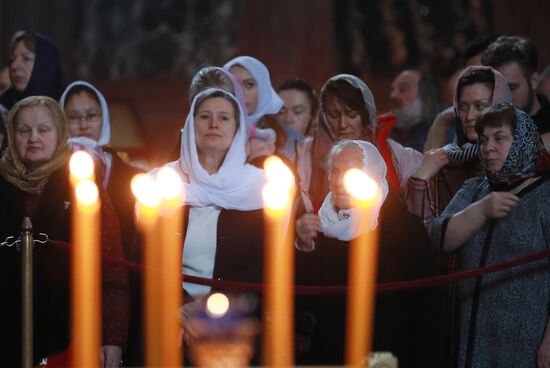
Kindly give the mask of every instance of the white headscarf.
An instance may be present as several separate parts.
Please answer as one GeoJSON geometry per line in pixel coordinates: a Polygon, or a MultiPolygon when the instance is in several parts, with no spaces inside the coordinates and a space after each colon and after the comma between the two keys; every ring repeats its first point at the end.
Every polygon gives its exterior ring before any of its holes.
{"type": "Polygon", "coordinates": [[[358,77],[348,74],[340,74],[330,78],[323,86],[320,93],[320,109],[322,120],[321,118],[322,127],[333,141],[336,141],[336,137],[325,116],[323,102],[323,97],[326,92],[326,87],[336,80],[341,80],[345,81],[355,88],[359,90],[361,93],[365,108],[368,113],[371,127],[375,132],[377,124],[377,112],[374,97],[369,87],[358,77]]]}
{"type": "Polygon", "coordinates": [[[357,237],[362,233],[376,229],[378,222],[378,218],[380,209],[388,193],[388,184],[386,179],[387,167],[382,157],[374,145],[368,142],[359,140],[346,140],[335,145],[332,149],[332,153],[343,147],[356,146],[361,149],[363,156],[363,161],[362,170],[370,176],[378,185],[382,193],[380,200],[377,204],[372,207],[370,217],[371,221],[366,228],[359,228],[359,212],[355,209],[343,209],[337,210],[333,202],[332,191],[327,195],[318,213],[321,223],[322,232],[328,237],[344,241],[349,241],[357,237]]]}
{"type": "Polygon", "coordinates": [[[59,103],[62,109],[64,109],[67,96],[72,88],[79,86],[85,86],[95,93],[100,103],[102,118],[102,128],[98,142],[88,137],[72,137],[68,139],[69,147],[73,150],[85,150],[94,157],[102,161],[105,167],[105,174],[102,185],[104,189],[107,187],[110,177],[112,162],[112,156],[110,153],[103,151],[102,146],[107,145],[110,141],[111,130],[110,125],[110,117],[108,105],[102,93],[91,84],[85,81],[79,80],[73,82],[66,88],[61,97],[59,103]]]}
{"type": "Polygon", "coordinates": [[[180,159],[167,165],[177,170],[182,177],[185,188],[185,195],[184,204],[197,207],[216,206],[221,208],[245,211],[263,209],[262,189],[266,179],[264,171],[246,163],[246,149],[247,135],[245,113],[235,97],[226,91],[211,88],[199,93],[193,100],[190,111],[182,131],[182,135],[180,159]],[[217,173],[210,175],[200,164],[195,138],[195,125],[194,118],[197,101],[215,92],[221,93],[235,101],[239,109],[239,120],[237,130],[223,162],[217,173]]]}
{"type": "Polygon", "coordinates": [[[242,66],[243,68],[247,69],[257,82],[258,84],[258,104],[256,110],[248,116],[248,121],[256,125],[263,116],[278,113],[285,103],[282,100],[272,87],[269,72],[266,66],[261,62],[255,58],[248,56],[241,56],[233,59],[226,63],[223,67],[224,69],[229,71],[230,68],[236,65],[242,66]]]}
{"type": "Polygon", "coordinates": [[[85,81],[80,80],[71,83],[65,90],[62,95],[59,102],[62,109],[64,109],[66,101],[66,97],[72,88],[79,86],[83,86],[87,87],[93,91],[96,95],[100,103],[103,121],[102,126],[100,137],[97,143],[101,146],[107,145],[110,141],[111,136],[110,119],[109,111],[107,103],[102,93],[89,83],[85,81]]]}

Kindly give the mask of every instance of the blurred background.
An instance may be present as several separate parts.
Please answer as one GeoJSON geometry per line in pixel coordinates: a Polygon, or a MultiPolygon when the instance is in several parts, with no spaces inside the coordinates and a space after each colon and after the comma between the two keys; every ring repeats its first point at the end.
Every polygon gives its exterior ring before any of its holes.
{"type": "Polygon", "coordinates": [[[251,55],[263,61],[269,69],[274,87],[292,77],[298,76],[318,89],[332,75],[344,72],[360,76],[372,87],[380,113],[387,111],[391,81],[403,68],[414,65],[430,68],[439,78],[446,92],[449,79],[463,63],[461,53],[467,43],[477,37],[495,34],[520,35],[530,37],[539,49],[539,71],[550,62],[550,44],[546,38],[550,30],[550,0],[290,0],[0,0],[0,64],[5,65],[9,59],[9,40],[15,31],[23,29],[44,33],[58,44],[63,58],[65,83],[79,78],[91,81],[104,93],[110,105],[113,134],[112,145],[130,153],[133,157],[162,162],[174,146],[187,113],[187,92],[189,81],[195,72],[205,65],[222,65],[236,55],[251,55]]]}

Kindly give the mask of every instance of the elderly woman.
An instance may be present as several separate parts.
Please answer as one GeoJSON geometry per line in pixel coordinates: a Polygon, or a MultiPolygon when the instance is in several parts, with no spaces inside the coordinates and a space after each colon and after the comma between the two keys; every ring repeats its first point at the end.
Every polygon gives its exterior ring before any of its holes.
{"type": "Polygon", "coordinates": [[[398,177],[398,187],[392,187],[393,191],[401,193],[406,189],[407,179],[421,162],[422,154],[414,149],[404,147],[391,139],[384,140],[374,138],[377,133],[377,122],[376,107],[374,97],[368,86],[360,79],[352,75],[342,74],[330,78],[321,89],[320,103],[321,101],[319,128],[313,138],[308,138],[298,143],[297,156],[297,170],[299,178],[303,208],[298,210],[296,227],[300,246],[308,247],[316,237],[320,229],[320,224],[313,213],[319,209],[328,191],[326,157],[333,143],[346,139],[375,142],[380,153],[389,152],[389,156],[384,157],[388,170],[388,178],[393,174],[398,177]]]}
{"type": "MultiPolygon", "coordinates": [[[[332,285],[346,285],[348,281],[348,256],[349,242],[365,232],[377,229],[380,235],[377,282],[401,281],[433,275],[432,259],[427,234],[420,221],[408,212],[395,194],[389,191],[386,176],[386,164],[375,146],[367,142],[358,140],[344,140],[334,146],[329,153],[329,191],[318,213],[321,230],[314,249],[309,252],[296,252],[296,268],[297,282],[332,285]],[[366,228],[358,228],[357,212],[351,208],[351,201],[343,183],[344,174],[351,168],[358,168],[366,172],[378,185],[380,192],[380,200],[372,209],[371,216],[372,220],[366,228]]],[[[441,367],[442,348],[441,343],[440,297],[435,288],[377,294],[373,351],[389,351],[398,357],[400,367],[441,367]]],[[[300,308],[299,319],[311,312],[315,316],[309,358],[304,359],[308,363],[326,365],[343,363],[344,357],[346,296],[323,296],[304,301],[300,308]]]]}
{"type": "MultiPolygon", "coordinates": [[[[458,252],[460,256],[460,269],[465,270],[488,266],[548,248],[550,236],[550,213],[547,202],[550,192],[550,187],[541,158],[544,150],[533,120],[524,112],[505,103],[494,106],[477,121],[476,128],[481,161],[487,176],[468,180],[451,201],[441,216],[434,221],[430,232],[434,246],[449,252],[458,252]]],[[[547,319],[550,306],[550,279],[548,259],[545,259],[472,279],[459,282],[460,322],[459,367],[547,367],[550,363],[550,324],[547,319]]]]}
{"type": "Polygon", "coordinates": [[[15,33],[11,40],[10,49],[11,57],[10,55],[9,73],[12,87],[5,92],[0,97],[0,104],[9,109],[18,101],[26,97],[36,95],[43,95],[58,99],[63,89],[62,84],[61,61],[58,49],[50,39],[38,33],[33,33],[26,31],[20,31],[15,33]]]}
{"type": "MultiPolygon", "coordinates": [[[[0,198],[2,202],[0,213],[0,239],[19,235],[23,216],[29,216],[32,222],[34,234],[45,233],[50,239],[71,242],[71,214],[73,206],[68,171],[69,150],[66,142],[68,137],[65,117],[57,102],[48,97],[34,96],[23,99],[13,107],[8,118],[7,129],[8,147],[0,161],[0,198]]],[[[50,364],[68,365],[67,356],[57,355],[69,348],[71,327],[70,320],[70,270],[69,253],[48,244],[34,247],[34,363],[38,364],[42,358],[49,357],[50,364]]],[[[10,354],[0,354],[0,365],[19,365],[21,346],[21,263],[20,254],[15,247],[0,247],[0,293],[3,297],[0,316],[0,323],[3,329],[0,339],[1,348],[10,354]]],[[[103,309],[101,361],[103,366],[118,366],[126,339],[128,303],[127,296],[127,275],[123,269],[103,264],[102,277],[102,297],[103,309]]],[[[102,207],[101,250],[102,255],[121,258],[122,254],[118,224],[108,197],[100,190],[102,207]]]]}

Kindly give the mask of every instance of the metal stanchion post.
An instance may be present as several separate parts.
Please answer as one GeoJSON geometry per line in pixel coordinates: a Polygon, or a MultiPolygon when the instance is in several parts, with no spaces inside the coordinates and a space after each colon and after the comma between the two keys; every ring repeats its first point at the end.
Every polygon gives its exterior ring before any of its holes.
{"type": "Polygon", "coordinates": [[[22,325],[23,327],[22,342],[23,347],[22,352],[22,368],[33,368],[33,242],[32,225],[29,218],[25,217],[22,223],[21,242],[22,264],[22,325]]]}

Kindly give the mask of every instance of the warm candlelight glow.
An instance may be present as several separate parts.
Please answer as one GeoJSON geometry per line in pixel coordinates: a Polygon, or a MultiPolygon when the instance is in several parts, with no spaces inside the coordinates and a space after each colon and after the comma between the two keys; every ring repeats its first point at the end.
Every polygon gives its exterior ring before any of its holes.
{"type": "Polygon", "coordinates": [[[183,184],[179,176],[175,170],[171,168],[167,167],[162,167],[158,172],[156,176],[156,180],[158,184],[159,190],[163,198],[169,200],[175,200],[180,198],[182,194],[183,190],[183,184]]]}
{"type": "Polygon", "coordinates": [[[293,229],[292,207],[295,189],[294,177],[290,169],[277,157],[271,156],[266,160],[264,165],[267,181],[263,189],[266,240],[265,263],[265,292],[263,316],[264,323],[263,336],[263,363],[267,366],[294,366],[293,341],[294,333],[293,322],[294,318],[293,311],[294,302],[293,297],[294,264],[293,229]]]}
{"type": "Polygon", "coordinates": [[[71,176],[71,182],[74,192],[75,205],[72,215],[72,241],[74,248],[72,259],[72,279],[73,289],[72,312],[73,329],[72,333],[73,345],[72,366],[85,367],[97,367],[99,363],[98,353],[101,340],[100,332],[101,320],[101,281],[100,250],[101,246],[100,237],[100,204],[98,188],[93,180],[94,172],[93,161],[87,153],[80,151],[73,155],[70,162],[71,176]]]}
{"type": "MultiPolygon", "coordinates": [[[[346,335],[346,366],[361,366],[363,361],[372,349],[372,343],[374,312],[376,294],[375,289],[377,270],[378,249],[377,240],[378,230],[365,231],[351,242],[349,250],[348,273],[348,289],[346,335]]],[[[359,218],[358,226],[365,230],[372,221],[372,209],[380,199],[381,193],[376,182],[363,171],[353,167],[344,174],[344,185],[351,196],[354,207],[358,210],[359,218]]]]}
{"type": "Polygon", "coordinates": [[[280,187],[275,184],[271,183],[267,183],[264,187],[262,193],[265,206],[270,209],[276,211],[282,210],[287,206],[290,199],[290,194],[288,189],[280,187]]]}
{"type": "Polygon", "coordinates": [[[71,176],[75,179],[78,180],[92,179],[94,175],[94,163],[92,158],[87,152],[83,151],[76,151],[71,157],[69,165],[70,167],[71,176]]]}
{"type": "Polygon", "coordinates": [[[207,313],[214,318],[220,318],[224,316],[227,312],[229,308],[229,300],[225,294],[219,293],[214,293],[208,297],[206,305],[207,309],[207,313]]]}
{"type": "Polygon", "coordinates": [[[364,201],[368,201],[373,199],[377,196],[378,192],[378,186],[376,182],[372,179],[363,171],[359,169],[353,168],[345,172],[344,179],[344,184],[346,189],[351,195],[359,200],[364,201]]]}
{"type": "Polygon", "coordinates": [[[287,167],[279,157],[275,156],[270,156],[265,160],[264,165],[264,169],[269,183],[273,183],[274,185],[279,186],[283,189],[290,190],[294,185],[294,177],[291,170],[287,167]]]}
{"type": "Polygon", "coordinates": [[[179,344],[180,323],[177,312],[183,303],[182,299],[181,258],[183,241],[181,228],[183,221],[182,216],[183,184],[179,176],[172,168],[162,168],[157,173],[155,177],[143,174],[136,175],[132,180],[131,185],[132,190],[138,202],[139,218],[139,227],[143,238],[144,260],[146,268],[145,277],[145,320],[146,342],[145,357],[147,366],[180,366],[182,361],[182,350],[179,344]]]}
{"type": "Polygon", "coordinates": [[[84,205],[90,206],[96,204],[99,196],[98,189],[96,185],[93,181],[89,180],[82,180],[77,183],[75,188],[76,198],[78,201],[84,205]]]}
{"type": "Polygon", "coordinates": [[[161,197],[159,193],[157,183],[154,178],[148,175],[144,174],[138,174],[132,179],[131,184],[131,188],[133,193],[136,198],[142,205],[146,207],[153,208],[159,206],[161,201],[161,197]]]}
{"type": "Polygon", "coordinates": [[[290,169],[283,163],[281,159],[275,156],[271,156],[264,162],[264,168],[268,181],[264,187],[262,193],[265,206],[269,209],[275,211],[280,211],[287,207],[293,193],[295,184],[294,177],[290,169]]]}

